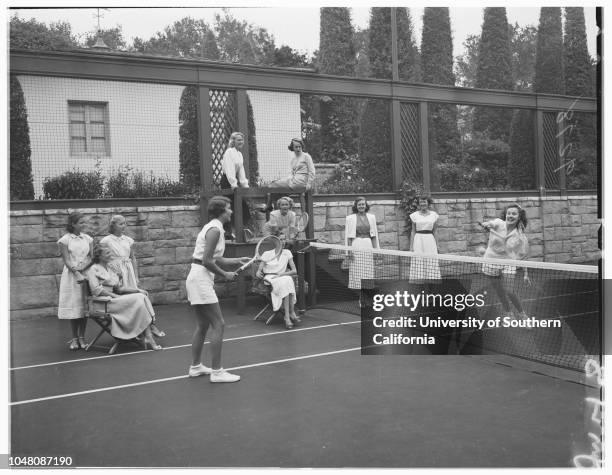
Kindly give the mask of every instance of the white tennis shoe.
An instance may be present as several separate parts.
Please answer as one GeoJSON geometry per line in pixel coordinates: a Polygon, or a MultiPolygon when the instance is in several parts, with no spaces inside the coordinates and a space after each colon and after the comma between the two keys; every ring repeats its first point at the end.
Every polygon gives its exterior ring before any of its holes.
{"type": "Polygon", "coordinates": [[[213,370],[210,374],[210,382],[215,383],[229,383],[236,382],[240,380],[240,376],[230,373],[226,371],[222,368],[218,370],[213,370]]]}
{"type": "Polygon", "coordinates": [[[203,365],[201,362],[199,365],[195,366],[190,366],[189,371],[189,377],[197,377],[203,375],[209,375],[212,373],[212,369],[203,365]]]}

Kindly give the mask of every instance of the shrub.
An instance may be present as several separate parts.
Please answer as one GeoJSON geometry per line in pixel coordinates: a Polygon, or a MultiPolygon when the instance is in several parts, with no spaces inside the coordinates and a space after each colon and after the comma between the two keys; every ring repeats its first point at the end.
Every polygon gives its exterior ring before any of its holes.
{"type": "Polygon", "coordinates": [[[91,172],[84,172],[75,169],[58,176],[44,179],[43,186],[44,199],[94,199],[99,198],[103,195],[104,187],[104,180],[99,170],[91,172]]]}
{"type": "Polygon", "coordinates": [[[327,194],[344,193],[364,193],[373,191],[373,187],[359,172],[360,168],[360,161],[358,155],[350,155],[348,159],[341,162],[337,165],[333,175],[317,187],[317,193],[327,194]]]}

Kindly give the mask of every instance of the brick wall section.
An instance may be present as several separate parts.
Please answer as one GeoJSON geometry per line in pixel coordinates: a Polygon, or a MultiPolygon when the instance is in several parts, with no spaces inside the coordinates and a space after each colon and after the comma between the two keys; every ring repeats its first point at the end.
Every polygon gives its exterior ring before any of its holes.
{"type": "MultiPolygon", "coordinates": [[[[135,248],[142,285],[149,291],[154,304],[186,302],[185,282],[196,237],[200,230],[198,205],[164,207],[95,208],[80,210],[89,218],[88,233],[98,239],[108,234],[108,224],[113,214],[125,215],[128,225],[127,234],[135,239],[135,248]]],[[[11,260],[10,299],[11,319],[17,319],[56,315],[59,283],[63,265],[56,242],[64,234],[68,210],[46,210],[42,211],[10,211],[10,256],[11,260]]],[[[517,200],[525,209],[529,218],[528,233],[531,245],[530,259],[570,263],[591,262],[601,257],[597,245],[597,232],[600,225],[597,216],[597,201],[595,197],[569,197],[564,199],[554,198],[524,198],[517,200]]],[[[516,200],[488,198],[465,200],[437,199],[433,207],[440,215],[438,235],[440,252],[468,255],[479,255],[477,248],[485,244],[485,236],[475,224],[479,219],[496,217],[508,203],[516,200]]],[[[381,246],[388,249],[409,250],[409,239],[404,233],[404,215],[397,208],[397,201],[371,201],[371,210],[377,218],[381,246]]],[[[315,203],[314,216],[315,237],[324,242],[343,243],[345,218],[353,204],[348,202],[315,203]]]]}

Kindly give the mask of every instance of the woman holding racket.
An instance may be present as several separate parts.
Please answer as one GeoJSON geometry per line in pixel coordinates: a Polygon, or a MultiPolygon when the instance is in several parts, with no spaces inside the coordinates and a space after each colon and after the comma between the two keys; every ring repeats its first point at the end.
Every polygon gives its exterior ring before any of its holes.
{"type": "MultiPolygon", "coordinates": [[[[521,260],[526,258],[528,254],[528,239],[525,233],[527,225],[527,219],[525,211],[518,204],[514,203],[506,207],[502,212],[501,217],[479,224],[489,231],[488,245],[483,258],[508,259],[521,260]]],[[[516,281],[517,267],[513,265],[503,265],[484,262],[482,269],[483,273],[489,277],[492,285],[496,292],[502,305],[504,316],[512,316],[509,299],[517,310],[519,318],[524,319],[528,318],[516,294],[516,281]]],[[[523,268],[523,279],[529,283],[527,270],[523,268]]]]}
{"type": "Polygon", "coordinates": [[[291,330],[295,324],[302,322],[295,312],[296,292],[294,278],[297,274],[297,270],[294,262],[292,252],[288,249],[283,249],[281,253],[278,257],[274,256],[275,250],[273,249],[267,251],[262,254],[262,258],[256,276],[264,281],[272,287],[271,296],[273,310],[277,312],[283,304],[285,327],[291,330]]]}
{"type": "Polygon", "coordinates": [[[296,226],[296,213],[292,210],[294,203],[290,197],[285,196],[280,198],[276,201],[276,210],[270,212],[270,217],[263,227],[263,236],[273,235],[280,237],[288,237],[288,228],[296,226]]]}
{"type": "Polygon", "coordinates": [[[186,281],[186,287],[188,300],[195,310],[196,326],[192,341],[192,364],[189,370],[189,377],[197,377],[205,374],[210,375],[210,382],[235,382],[240,380],[240,376],[232,374],[224,370],[221,365],[221,359],[224,325],[224,320],[213,285],[215,275],[219,275],[228,281],[234,280],[237,272],[225,271],[221,267],[233,266],[248,263],[249,257],[235,258],[224,258],[225,243],[223,225],[231,220],[232,213],[231,202],[227,197],[216,196],[211,198],[208,204],[208,214],[212,219],[202,229],[197,238],[190,271],[186,281]],[[211,328],[210,337],[212,356],[212,368],[207,367],[202,364],[201,359],[204,341],[209,328],[211,328]]]}

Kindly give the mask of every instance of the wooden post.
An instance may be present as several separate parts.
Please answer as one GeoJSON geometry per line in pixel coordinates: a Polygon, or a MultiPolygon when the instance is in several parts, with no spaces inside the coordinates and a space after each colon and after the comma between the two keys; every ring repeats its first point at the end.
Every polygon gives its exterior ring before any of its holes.
{"type": "Polygon", "coordinates": [[[298,280],[298,310],[301,314],[305,313],[306,307],[305,291],[304,286],[306,270],[305,265],[305,252],[302,250],[297,253],[298,280]]]}
{"type": "Polygon", "coordinates": [[[422,165],[423,187],[425,192],[429,194],[431,192],[430,169],[429,144],[428,131],[428,102],[422,101],[419,104],[419,122],[420,144],[420,148],[422,165]]]}
{"type": "Polygon", "coordinates": [[[247,178],[250,178],[249,173],[249,162],[250,158],[249,153],[249,145],[248,120],[247,91],[244,89],[238,89],[236,92],[237,118],[237,131],[244,133],[244,145],[241,151],[244,163],[244,168],[247,174],[247,178]]]}
{"type": "MultiPolygon", "coordinates": [[[[211,133],[209,88],[204,86],[199,86],[197,92],[197,99],[198,105],[197,109],[198,127],[198,140],[199,148],[201,192],[213,191],[213,179],[212,172],[213,168],[212,161],[212,144],[211,133]]],[[[207,200],[201,194],[200,201],[200,212],[201,224],[203,225],[208,221],[207,204],[207,200]]]]}
{"type": "Polygon", "coordinates": [[[399,81],[398,53],[398,44],[397,23],[397,19],[396,8],[392,6],[391,11],[391,45],[392,67],[392,81],[399,81]]]}
{"type": "Polygon", "coordinates": [[[393,99],[391,106],[391,120],[392,142],[392,165],[393,175],[392,180],[393,190],[395,191],[400,189],[404,178],[402,170],[402,160],[401,137],[401,125],[400,110],[401,106],[400,101],[393,99]]]}
{"type": "Polygon", "coordinates": [[[544,112],[541,110],[536,110],[535,132],[536,146],[536,158],[537,180],[537,184],[539,191],[541,197],[545,196],[546,185],[545,174],[544,149],[544,129],[543,125],[544,119],[544,112]]]}
{"type": "Polygon", "coordinates": [[[312,247],[308,250],[309,279],[309,301],[310,307],[316,306],[316,290],[317,286],[316,275],[316,248],[312,247]]]}
{"type": "Polygon", "coordinates": [[[558,149],[557,147],[559,174],[559,188],[563,194],[566,190],[566,169],[567,163],[566,156],[567,152],[565,149],[565,129],[567,122],[565,121],[562,113],[558,113],[556,121],[557,125],[557,131],[556,136],[558,149]]]}

